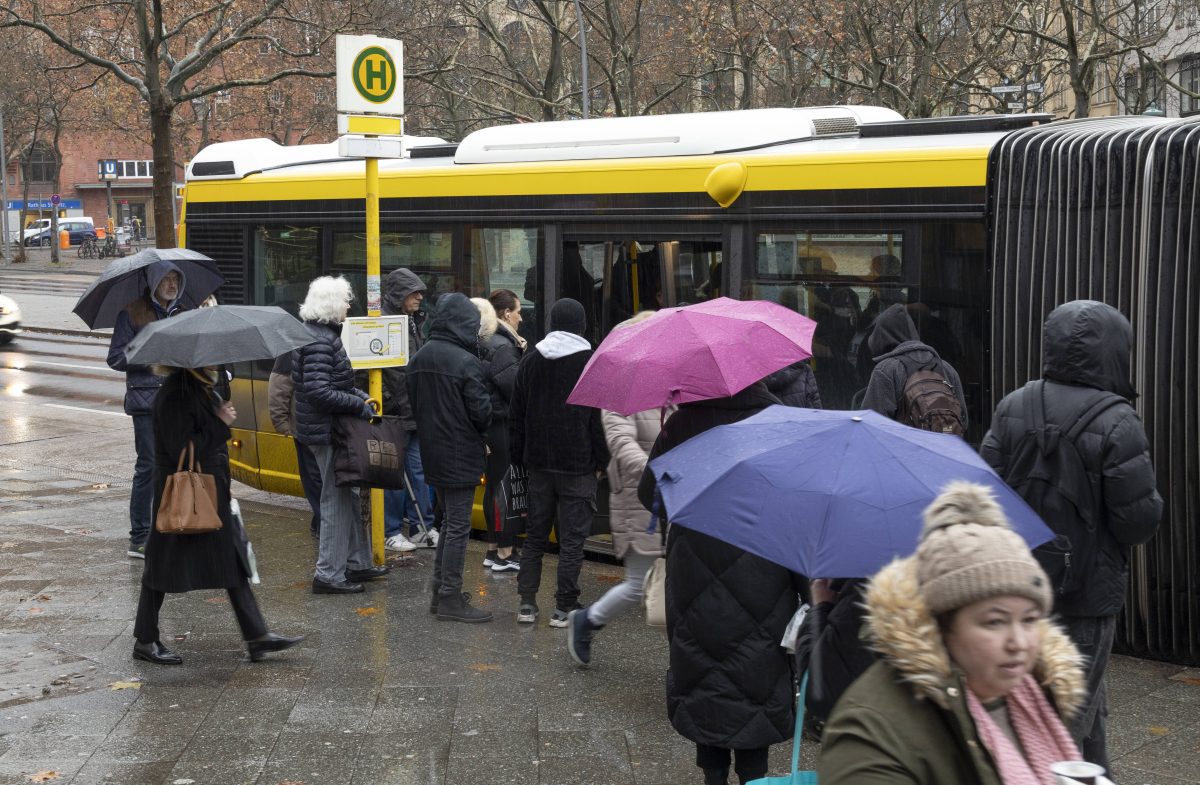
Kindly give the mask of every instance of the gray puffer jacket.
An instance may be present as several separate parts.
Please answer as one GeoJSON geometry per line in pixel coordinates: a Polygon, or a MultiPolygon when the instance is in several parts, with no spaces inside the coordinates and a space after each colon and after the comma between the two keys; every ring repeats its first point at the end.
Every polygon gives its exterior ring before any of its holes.
{"type": "Polygon", "coordinates": [[[941,374],[951,385],[965,417],[968,411],[961,381],[954,367],[940,358],[936,351],[921,341],[916,327],[904,305],[895,304],[884,310],[876,320],[875,327],[868,339],[868,345],[877,364],[871,374],[862,406],[895,420],[900,409],[905,385],[911,375],[922,369],[930,368],[941,374]]]}
{"type": "MultiPolygon", "coordinates": [[[[1093,564],[1074,565],[1089,577],[1081,590],[1058,597],[1054,610],[1063,616],[1094,617],[1115,615],[1123,605],[1128,575],[1129,548],[1150,540],[1159,525],[1163,504],[1158,492],[1148,444],[1141,420],[1131,405],[1122,402],[1103,411],[1088,424],[1075,443],[1087,471],[1089,487],[1080,493],[1094,499],[1103,524],[1096,529],[1100,547],[1093,550],[1093,564]]],[[[1083,300],[1068,302],[1053,311],[1046,321],[1043,336],[1043,395],[1046,423],[1068,427],[1100,389],[1131,399],[1135,394],[1130,379],[1130,360],[1133,334],[1129,322],[1119,311],[1101,302],[1083,300]]],[[[1010,460],[1030,425],[1025,420],[1025,396],[1040,388],[1034,384],[1010,393],[999,404],[979,452],[1000,476],[1006,478],[1010,460]]],[[[1046,519],[1046,523],[1056,529],[1056,521],[1046,519]]]]}
{"type": "Polygon", "coordinates": [[[607,472],[610,488],[610,525],[616,557],[624,558],[631,549],[635,553],[658,556],[663,550],[660,531],[649,532],[650,514],[642,505],[638,498],[638,485],[652,448],[661,430],[661,416],[658,410],[646,411],[627,416],[602,409],[601,418],[610,457],[607,472]]]}

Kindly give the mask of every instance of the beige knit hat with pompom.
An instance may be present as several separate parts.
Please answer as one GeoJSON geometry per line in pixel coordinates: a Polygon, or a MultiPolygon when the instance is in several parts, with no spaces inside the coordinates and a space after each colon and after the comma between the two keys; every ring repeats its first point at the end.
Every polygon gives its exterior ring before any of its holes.
{"type": "Polygon", "coordinates": [[[924,527],[916,555],[918,581],[923,598],[934,617],[986,598],[1003,595],[1013,595],[1025,597],[1038,604],[1044,614],[1053,606],[1050,582],[1023,539],[1013,531],[991,492],[986,486],[967,482],[955,482],[948,485],[924,512],[924,527]]]}

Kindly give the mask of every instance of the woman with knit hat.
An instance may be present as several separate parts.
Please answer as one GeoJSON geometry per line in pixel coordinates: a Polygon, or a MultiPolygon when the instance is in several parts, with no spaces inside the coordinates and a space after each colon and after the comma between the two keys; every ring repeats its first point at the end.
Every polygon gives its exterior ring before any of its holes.
{"type": "Polygon", "coordinates": [[[923,534],[915,555],[893,562],[875,575],[866,591],[867,630],[880,659],[843,696],[826,726],[818,769],[822,785],[889,783],[981,783],[985,785],[1053,785],[1052,763],[1081,757],[1064,724],[1085,696],[1081,658],[1065,633],[1046,618],[1052,603],[1050,583],[1024,542],[1010,526],[986,487],[962,482],[950,484],[926,511],[923,534]]]}

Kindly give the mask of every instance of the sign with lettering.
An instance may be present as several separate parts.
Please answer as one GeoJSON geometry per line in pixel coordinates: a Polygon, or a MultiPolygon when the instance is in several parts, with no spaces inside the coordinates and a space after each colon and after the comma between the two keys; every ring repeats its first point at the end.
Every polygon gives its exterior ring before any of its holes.
{"type": "Polygon", "coordinates": [[[342,322],[341,340],[354,369],[382,368],[406,365],[408,360],[408,315],[373,317],[351,317],[342,322]]]}
{"type": "Polygon", "coordinates": [[[362,36],[337,35],[336,44],[337,80],[337,112],[346,114],[365,113],[399,116],[403,114],[403,46],[400,40],[382,38],[370,35],[362,36]]]}

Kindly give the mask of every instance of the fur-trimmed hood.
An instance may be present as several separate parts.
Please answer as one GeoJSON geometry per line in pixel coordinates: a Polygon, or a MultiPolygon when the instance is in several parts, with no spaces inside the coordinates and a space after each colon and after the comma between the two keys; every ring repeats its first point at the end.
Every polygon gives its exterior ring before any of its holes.
{"type": "MultiPolygon", "coordinates": [[[[865,592],[866,621],[872,648],[894,668],[918,699],[928,699],[943,709],[949,709],[948,689],[957,684],[957,677],[937,624],[920,594],[915,557],[894,560],[873,577],[865,592]]],[[[1050,695],[1059,713],[1069,719],[1084,702],[1086,691],[1082,657],[1065,632],[1047,618],[1041,624],[1041,653],[1032,675],[1050,695]]]]}

